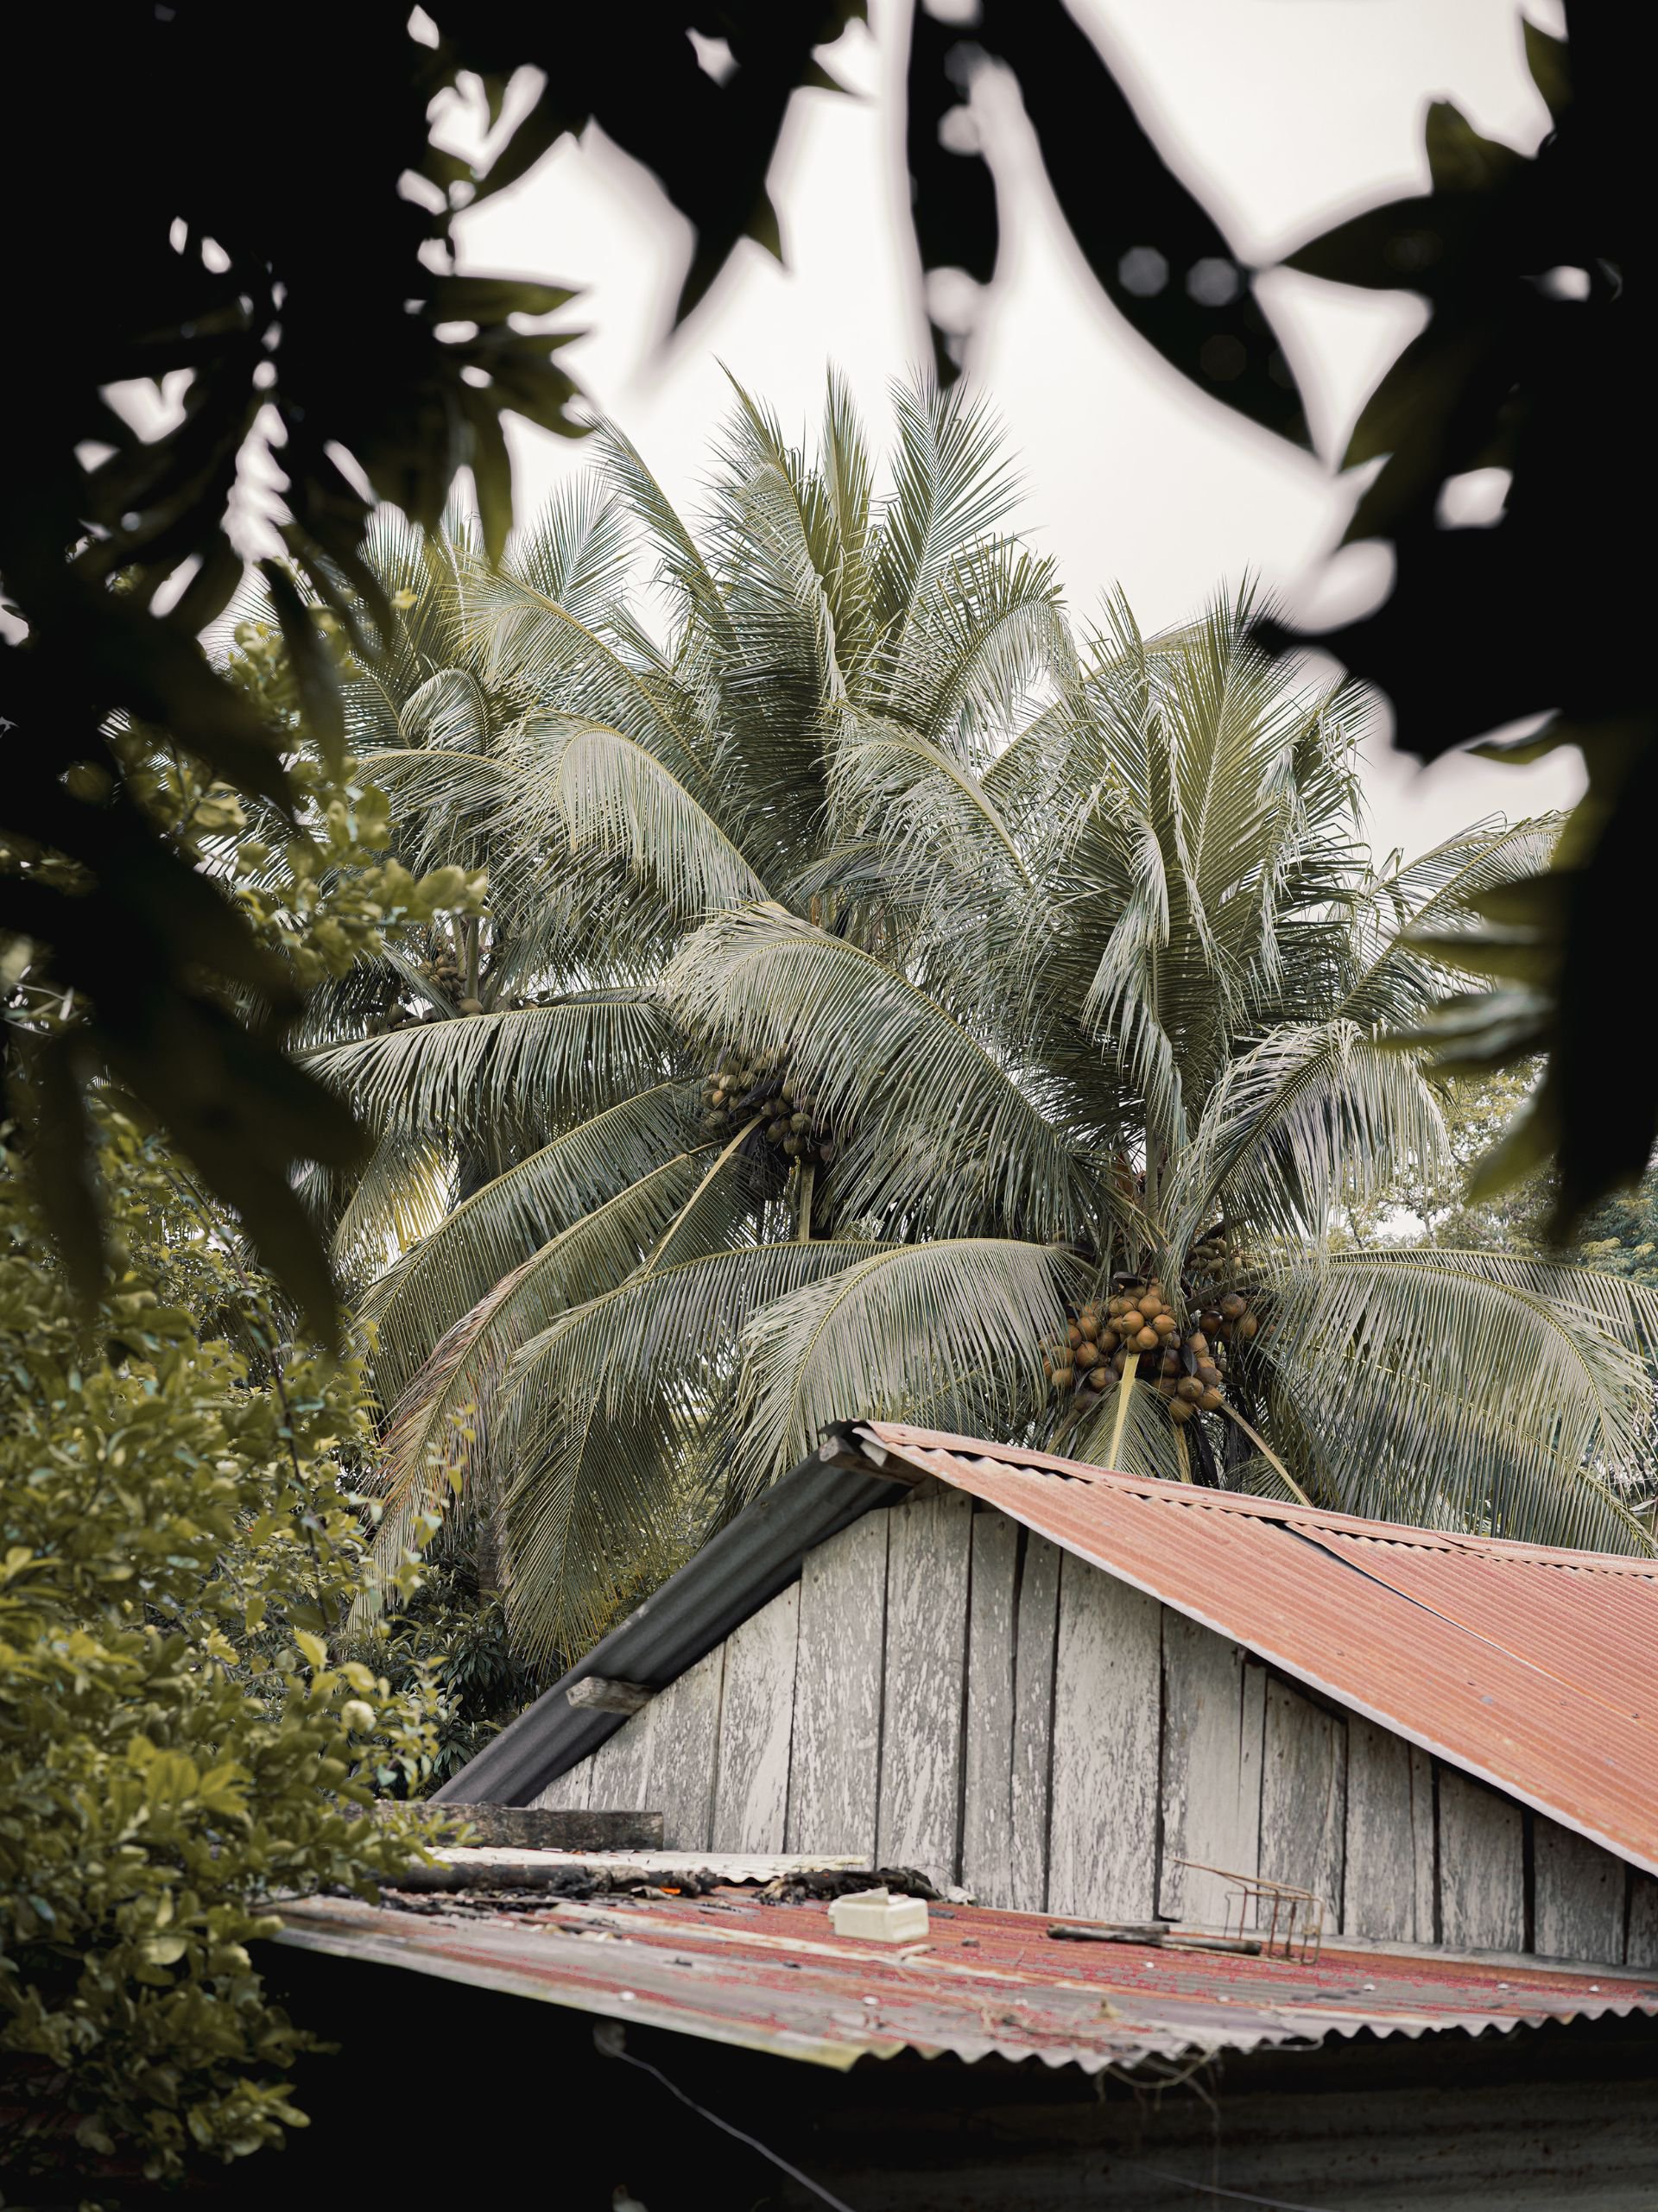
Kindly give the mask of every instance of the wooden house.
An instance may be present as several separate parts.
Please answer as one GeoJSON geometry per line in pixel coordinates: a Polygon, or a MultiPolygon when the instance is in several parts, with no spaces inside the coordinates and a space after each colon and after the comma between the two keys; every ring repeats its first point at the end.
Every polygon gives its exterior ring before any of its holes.
{"type": "Polygon", "coordinates": [[[1634,1966],[1658,1963],[1658,1562],[1566,1552],[1379,1523],[1201,1488],[1125,1477],[1041,1454],[872,1422],[847,1427],[747,1511],[446,1785],[446,1800],[662,1811],[665,1843],[680,1851],[845,1853],[962,1886],[985,1905],[1113,1921],[1222,1927],[1245,1884],[1283,1885],[1320,1899],[1326,1931],[1367,1940],[1634,1966]]]}
{"type": "Polygon", "coordinates": [[[364,2114],[400,2112],[423,2063],[440,2076],[445,2113],[395,2176],[400,2196],[446,2205],[540,2177],[571,2209],[843,2207],[870,2212],[1033,2212],[1061,2203],[1154,2212],[1223,2201],[1356,2212],[1627,2212],[1652,2200],[1658,2145],[1658,1565],[1386,1525],[1111,1473],[1048,1457],[870,1422],[846,1428],[743,1513],[440,1793],[451,1803],[536,1807],[535,1849],[453,1851],[379,1897],[288,1899],[261,1969],[296,2018],[321,2023],[342,2055],[301,2079],[313,2124],[279,2163],[225,2197],[242,2212],[326,2190],[364,2141],[364,2114]],[[924,1938],[883,1942],[837,1923],[835,1893],[878,1867],[919,1868],[934,1887],[924,1938]],[[655,1841],[658,1849],[594,1850],[620,1827],[655,1841]]]}

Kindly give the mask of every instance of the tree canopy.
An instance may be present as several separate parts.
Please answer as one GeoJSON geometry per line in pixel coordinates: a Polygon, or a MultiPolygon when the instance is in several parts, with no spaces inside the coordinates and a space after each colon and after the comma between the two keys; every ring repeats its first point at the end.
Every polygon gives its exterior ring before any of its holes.
{"type": "Polygon", "coordinates": [[[1430,1522],[1643,1550],[1638,1498],[1655,1309],[1642,1287],[1528,1254],[1340,1248],[1342,1211],[1410,1170],[1446,1172],[1447,1132],[1423,1059],[1393,1041],[1446,988],[1440,941],[1461,942],[1490,884],[1547,864],[1554,824],[1478,826],[1412,863],[1372,869],[1357,813],[1355,692],[1304,693],[1255,640],[1247,593],[1164,637],[1143,638],[1124,605],[1078,638],[1051,571],[1009,531],[1014,483],[988,418],[957,395],[901,389],[885,478],[843,391],[832,382],[815,449],[793,444],[764,406],[739,392],[697,528],[669,508],[642,456],[611,430],[598,480],[571,490],[496,564],[462,538],[424,542],[388,522],[372,553],[407,604],[397,650],[345,688],[354,745],[392,808],[409,864],[488,868],[490,913],[413,962],[364,965],[309,1009],[307,1066],[350,1100],[377,1137],[368,1170],[313,1191],[375,1332],[374,1374],[392,1419],[385,1558],[402,1557],[402,1521],[459,1482],[499,1547],[510,1611],[537,1648],[566,1648],[605,1619],[621,1586],[804,1454],[831,1420],[876,1413],[1052,1444],[1110,1463],[1430,1522]],[[630,552],[636,539],[656,566],[657,606],[641,599],[630,552]]]}
{"type": "MultiPolygon", "coordinates": [[[[513,512],[503,412],[568,433],[584,427],[560,349],[567,286],[456,273],[450,234],[457,213],[518,179],[551,145],[597,124],[653,171],[695,234],[678,312],[693,309],[742,237],[778,244],[764,179],[794,92],[832,84],[820,55],[863,10],[857,0],[756,0],[714,10],[602,9],[577,19],[494,0],[436,23],[377,2],[343,12],[301,4],[278,41],[236,11],[188,6],[117,9],[89,41],[71,10],[39,19],[17,167],[45,189],[46,216],[12,241],[13,291],[30,319],[16,348],[0,583],[28,640],[5,647],[4,972],[31,963],[78,1011],[74,1029],[36,1048],[27,1022],[6,1032],[58,1103],[60,1141],[36,1147],[31,1164],[83,1280],[98,1264],[76,1086],[108,1071],[165,1122],[323,1326],[328,1294],[288,1175],[302,1159],[345,1166],[358,1141],[349,1119],[282,1052],[291,992],[133,792],[108,739],[112,717],[145,719],[237,792],[292,804],[269,727],[218,679],[196,641],[236,591],[244,562],[228,521],[241,458],[262,439],[281,457],[284,559],[264,571],[315,737],[337,749],[343,728],[335,668],[312,597],[367,644],[385,641],[387,610],[357,547],[375,501],[433,526],[458,470],[468,470],[489,547],[499,549],[513,512]],[[465,78],[498,120],[516,70],[517,119],[479,170],[433,143],[432,101],[465,78]],[[121,161],[92,257],[68,215],[60,87],[73,87],[74,142],[121,161]],[[177,424],[146,441],[107,397],[125,379],[188,378],[177,424]],[[319,190],[296,193],[286,148],[328,149],[319,190]],[[722,43],[731,66],[707,69],[692,36],[722,43]],[[142,91],[142,147],[131,145],[134,90],[142,91]]],[[[1447,106],[1430,116],[1431,196],[1358,218],[1291,258],[1329,280],[1422,291],[1434,318],[1366,410],[1347,462],[1385,461],[1351,528],[1395,542],[1402,582],[1379,614],[1326,641],[1397,702],[1402,743],[1426,755],[1530,711],[1554,716],[1542,742],[1585,744],[1594,787],[1552,875],[1489,892],[1506,994],[1452,1014],[1451,1048],[1471,1065],[1546,1047],[1550,1065],[1514,1169],[1559,1142],[1568,1209],[1644,1166],[1658,1113],[1658,1079],[1602,1087],[1600,1044],[1615,1016],[1598,947],[1628,928],[1638,869],[1624,850],[1657,757],[1629,569],[1617,559],[1645,293],[1626,210],[1640,202],[1630,27],[1598,13],[1567,51],[1530,28],[1527,46],[1557,127],[1534,161],[1481,139],[1447,106]],[[1484,465],[1511,467],[1516,488],[1496,529],[1442,530],[1438,493],[1448,477],[1484,465]],[[1509,620],[1543,575],[1558,612],[1515,651],[1509,620]]],[[[1015,73],[1062,210],[1096,279],[1137,331],[1206,391],[1286,437],[1306,438],[1293,372],[1222,230],[1174,174],[1064,0],[985,0],[969,31],[925,8],[913,16],[906,98],[914,237],[923,268],[994,272],[998,226],[990,174],[948,119],[985,54],[1015,73]]],[[[961,336],[936,332],[940,376],[954,375],[961,336]]]]}

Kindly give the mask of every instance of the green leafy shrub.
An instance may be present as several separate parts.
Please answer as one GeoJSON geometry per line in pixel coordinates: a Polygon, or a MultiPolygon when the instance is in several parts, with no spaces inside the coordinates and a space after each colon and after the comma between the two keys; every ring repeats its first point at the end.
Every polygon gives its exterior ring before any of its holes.
{"type": "Polygon", "coordinates": [[[362,1893],[410,1855],[396,1826],[363,1817],[376,1790],[420,1791],[432,1767],[438,1696],[425,1671],[411,1668],[397,1689],[355,1659],[330,1664],[328,1640],[361,1586],[362,1514],[351,1483],[373,1437],[358,1368],[284,1345],[269,1297],[159,1142],[107,1102],[98,1112],[101,1198],[115,1236],[111,1284],[92,1312],[75,1299],[19,1174],[16,1130],[0,1131],[0,2133],[8,2177],[41,2167],[172,2177],[196,2153],[228,2160],[269,2144],[301,2120],[283,2077],[312,2035],[268,2001],[247,1944],[272,1929],[271,1904],[282,1893],[341,1887],[362,1893]]]}
{"type": "Polygon", "coordinates": [[[564,1670],[561,1656],[537,1665],[513,1646],[502,1594],[484,1585],[471,1552],[446,1532],[425,1554],[425,1572],[418,1588],[371,1633],[360,1636],[345,1647],[349,1655],[389,1681],[394,1692],[430,1684],[438,1693],[434,1749],[424,1769],[405,1769],[386,1785],[388,1794],[417,1796],[446,1782],[564,1670]]]}

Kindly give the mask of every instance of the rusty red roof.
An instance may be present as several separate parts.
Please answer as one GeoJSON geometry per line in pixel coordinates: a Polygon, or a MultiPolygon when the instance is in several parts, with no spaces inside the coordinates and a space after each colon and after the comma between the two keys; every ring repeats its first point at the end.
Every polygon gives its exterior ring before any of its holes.
{"type": "Polygon", "coordinates": [[[1182,1484],[1127,1476],[1061,1458],[879,1421],[857,1425],[856,1437],[916,1470],[979,1497],[1059,1545],[1246,1647],[1287,1672],[1654,1874],[1658,1874],[1658,1560],[1543,1547],[1364,1520],[1182,1484]]]}
{"type": "Polygon", "coordinates": [[[1341,2036],[1498,2029],[1611,2013],[1658,2014],[1658,1973],[1580,1972],[1456,1959],[1440,1951],[1399,1952],[1327,1945],[1315,1964],[1162,1945],[1053,1940],[1050,1916],[933,1904],[926,1940],[893,1947],[836,1936],[822,1903],[773,1904],[731,1887],[700,1898],[617,1898],[504,1912],[451,1902],[418,1912],[320,1898],[283,1906],[282,1942],[544,2000],[579,2010],[841,2068],[907,2049],[973,2061],[990,2054],[1086,2070],[1341,2036]]]}

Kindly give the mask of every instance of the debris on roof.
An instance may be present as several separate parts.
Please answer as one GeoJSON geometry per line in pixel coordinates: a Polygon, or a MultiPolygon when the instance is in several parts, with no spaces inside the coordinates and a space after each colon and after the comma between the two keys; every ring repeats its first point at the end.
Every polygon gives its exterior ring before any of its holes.
{"type": "Polygon", "coordinates": [[[474,1914],[425,1897],[411,1911],[324,1898],[284,1906],[282,1943],[394,1967],[839,2069],[906,2050],[974,2061],[992,2054],[1088,2071],[1345,2037],[1498,2030],[1611,2014],[1658,2015],[1658,1975],[1453,1958],[1441,1952],[1327,1944],[1315,1962],[1254,1955],[1193,1940],[1057,1942],[1051,1916],[934,1904],[926,1941],[888,1945],[836,1936],[824,1902],[771,1902],[764,1893],[726,1886],[698,1896],[665,1894],[655,1893],[598,1902],[549,1901],[503,1914],[484,1899],[474,1914]]]}
{"type": "Polygon", "coordinates": [[[790,1854],[720,1854],[661,1850],[575,1851],[534,1849],[453,1847],[433,1852],[428,1864],[411,1868],[398,1885],[401,1889],[447,1892],[541,1888],[588,1894],[596,1887],[622,1889],[646,1883],[764,1883],[778,1880],[800,1884],[811,1880],[818,1893],[836,1894],[847,1881],[864,1887],[883,1878],[927,1898],[941,1894],[922,1875],[904,1868],[872,1874],[858,1855],[790,1854]],[[586,1891],[572,1887],[585,1881],[586,1891]]]}

